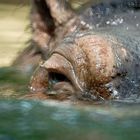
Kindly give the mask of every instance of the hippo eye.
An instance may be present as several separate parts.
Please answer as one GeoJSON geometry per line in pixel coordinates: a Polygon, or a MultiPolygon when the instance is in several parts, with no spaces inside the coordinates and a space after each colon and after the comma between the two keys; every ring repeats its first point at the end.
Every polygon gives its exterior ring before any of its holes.
{"type": "Polygon", "coordinates": [[[70,80],[63,74],[55,72],[50,72],[48,73],[49,77],[49,80],[51,84],[56,84],[60,82],[70,82],[70,80]]]}

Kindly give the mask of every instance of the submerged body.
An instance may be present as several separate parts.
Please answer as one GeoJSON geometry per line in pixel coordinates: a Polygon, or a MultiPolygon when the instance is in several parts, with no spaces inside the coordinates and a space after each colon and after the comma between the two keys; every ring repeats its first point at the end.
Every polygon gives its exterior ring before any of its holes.
{"type": "Polygon", "coordinates": [[[140,33],[139,20],[140,22],[139,10],[132,9],[130,10],[125,9],[121,10],[120,8],[109,5],[102,4],[97,6],[92,6],[84,11],[82,14],[77,15],[70,9],[65,7],[63,4],[56,0],[55,1],[47,0],[40,1],[34,0],[33,2],[32,17],[33,39],[36,43],[42,55],[43,61],[38,68],[32,78],[30,88],[33,93],[31,96],[35,96],[39,98],[67,100],[79,99],[88,101],[113,100],[135,99],[139,98],[140,88],[140,56],[139,58],[140,50],[140,33]],[[134,17],[135,21],[131,21],[134,17]]]}

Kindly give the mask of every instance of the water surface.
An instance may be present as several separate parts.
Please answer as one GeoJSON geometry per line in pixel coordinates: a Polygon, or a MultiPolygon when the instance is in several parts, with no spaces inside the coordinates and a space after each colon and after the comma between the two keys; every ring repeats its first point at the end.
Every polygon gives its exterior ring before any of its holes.
{"type": "Polygon", "coordinates": [[[140,137],[140,113],[139,106],[133,105],[135,106],[113,106],[107,105],[106,107],[88,106],[74,106],[67,103],[59,103],[55,101],[28,101],[6,100],[0,100],[0,140],[28,140],[26,139],[34,140],[57,140],[55,139],[66,140],[76,139],[85,140],[127,140],[138,140],[140,137]]]}

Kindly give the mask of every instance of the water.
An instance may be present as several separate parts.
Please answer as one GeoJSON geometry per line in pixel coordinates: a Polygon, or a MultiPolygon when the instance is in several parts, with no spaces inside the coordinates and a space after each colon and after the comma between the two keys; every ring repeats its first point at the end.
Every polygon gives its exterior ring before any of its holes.
{"type": "Polygon", "coordinates": [[[70,139],[91,140],[136,140],[140,139],[140,115],[139,104],[113,103],[107,103],[100,105],[72,104],[68,102],[61,102],[46,100],[48,101],[28,100],[19,100],[19,97],[29,93],[28,88],[29,76],[23,75],[16,70],[12,68],[1,68],[0,71],[1,75],[0,76],[0,140],[54,140],[72,140],[70,139]]]}
{"type": "Polygon", "coordinates": [[[16,68],[10,67],[2,67],[4,68],[0,68],[0,98],[4,98],[8,99],[15,98],[13,99],[18,98],[28,93],[29,91],[28,92],[28,87],[30,79],[30,74],[24,74],[15,69],[16,68]]]}
{"type": "Polygon", "coordinates": [[[35,140],[57,140],[55,139],[64,140],[78,139],[83,140],[115,140],[138,140],[140,137],[140,113],[139,106],[133,106],[115,107],[108,106],[104,107],[88,106],[90,107],[80,106],[74,106],[67,103],[59,103],[55,101],[28,101],[4,100],[6,101],[0,100],[0,140],[28,140],[26,139],[35,140]]]}

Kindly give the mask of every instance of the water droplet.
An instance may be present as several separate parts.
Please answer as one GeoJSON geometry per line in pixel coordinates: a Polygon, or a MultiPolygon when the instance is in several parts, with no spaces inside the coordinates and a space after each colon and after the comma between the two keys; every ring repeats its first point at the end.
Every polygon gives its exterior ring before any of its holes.
{"type": "Polygon", "coordinates": [[[99,26],[99,24],[96,24],[97,29],[99,26]]]}
{"type": "Polygon", "coordinates": [[[127,27],[126,30],[129,30],[129,27],[127,27]]]}
{"type": "Polygon", "coordinates": [[[137,22],[136,27],[139,27],[139,24],[137,22]]]}
{"type": "Polygon", "coordinates": [[[87,24],[83,21],[81,21],[82,26],[83,25],[85,25],[87,24]]]}
{"type": "Polygon", "coordinates": [[[109,23],[110,25],[110,21],[106,21],[107,26],[109,23]]]}

